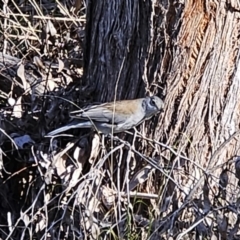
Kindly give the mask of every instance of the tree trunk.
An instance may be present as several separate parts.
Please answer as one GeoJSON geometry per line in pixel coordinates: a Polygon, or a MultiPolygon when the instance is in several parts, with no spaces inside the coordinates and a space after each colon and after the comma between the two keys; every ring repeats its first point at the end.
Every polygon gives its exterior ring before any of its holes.
{"type": "MultiPolygon", "coordinates": [[[[154,158],[160,155],[167,159],[170,166],[175,166],[176,160],[180,159],[181,166],[186,166],[184,175],[175,170],[172,176],[185,190],[184,197],[191,193],[187,199],[190,200],[196,189],[194,184],[203,182],[204,177],[211,176],[210,181],[205,181],[205,185],[214,182],[214,191],[209,195],[207,189],[203,190],[205,200],[211,201],[217,193],[216,188],[221,168],[227,169],[232,184],[236,183],[233,167],[233,157],[239,154],[240,143],[239,138],[239,111],[240,107],[239,50],[239,21],[240,11],[239,4],[235,1],[207,1],[195,0],[183,2],[179,1],[118,1],[88,1],[85,59],[85,74],[88,84],[95,87],[97,93],[96,98],[102,101],[107,101],[115,99],[130,99],[150,94],[165,95],[165,105],[164,114],[159,118],[155,118],[152,124],[150,122],[146,125],[148,136],[167,145],[168,150],[163,147],[157,147],[149,151],[147,144],[140,150],[154,158]]],[[[167,185],[169,188],[163,196],[173,196],[176,190],[167,185]]],[[[232,185],[229,197],[236,192],[236,185],[232,185]]]]}
{"type": "Polygon", "coordinates": [[[85,60],[85,73],[89,86],[94,86],[97,94],[96,99],[104,101],[110,101],[114,99],[132,99],[138,96],[144,96],[144,83],[142,79],[145,73],[144,72],[149,45],[151,41],[150,30],[151,5],[150,1],[118,1],[113,2],[103,1],[89,1],[87,15],[86,37],[85,60]]]}
{"type": "Polygon", "coordinates": [[[238,77],[239,53],[238,49],[239,43],[239,26],[238,21],[239,13],[230,8],[231,4],[227,5],[224,1],[218,5],[213,1],[209,1],[205,3],[201,1],[189,1],[185,8],[182,18],[182,25],[178,36],[176,53],[173,52],[173,61],[170,75],[167,81],[167,93],[166,97],[167,107],[162,122],[162,126],[158,136],[160,136],[167,132],[166,136],[168,144],[178,146],[180,151],[185,153],[189,158],[193,159],[199,163],[204,167],[208,166],[211,167],[224,162],[238,153],[239,141],[233,139],[211,160],[212,156],[227,139],[238,130],[239,121],[238,119],[239,99],[239,81],[238,77]]]}
{"type": "MultiPolygon", "coordinates": [[[[94,85],[98,94],[97,99],[103,101],[108,100],[141,97],[150,93],[166,94],[165,105],[165,112],[155,134],[156,139],[165,141],[171,146],[178,146],[180,151],[205,166],[219,147],[223,143],[234,133],[238,130],[239,121],[237,111],[239,107],[238,54],[239,39],[238,34],[239,27],[238,20],[239,11],[234,6],[235,2],[227,4],[223,2],[219,4],[213,1],[188,1],[182,13],[183,5],[170,2],[164,6],[163,3],[146,1],[142,3],[131,1],[120,1],[108,2],[90,2],[88,8],[88,20],[85,57],[85,72],[90,86],[94,85]]],[[[221,163],[231,156],[235,155],[239,145],[238,141],[233,141],[230,148],[226,147],[211,164],[215,165],[217,159],[221,163]]]]}

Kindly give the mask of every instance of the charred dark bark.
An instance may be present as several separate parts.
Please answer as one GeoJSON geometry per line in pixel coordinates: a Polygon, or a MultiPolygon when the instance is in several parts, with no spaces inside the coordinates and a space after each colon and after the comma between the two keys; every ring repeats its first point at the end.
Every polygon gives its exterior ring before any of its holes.
{"type": "MultiPolygon", "coordinates": [[[[96,96],[97,100],[105,101],[113,100],[115,96],[117,100],[122,99],[130,99],[144,96],[146,93],[145,89],[154,91],[161,95],[163,89],[157,90],[157,86],[149,87],[154,83],[159,83],[162,73],[160,68],[163,57],[169,49],[165,50],[169,43],[166,43],[165,28],[171,29],[175,24],[176,20],[167,22],[166,21],[169,6],[156,6],[150,1],[119,1],[89,1],[88,4],[86,34],[85,63],[85,76],[89,85],[94,87],[97,94],[96,96]],[[158,11],[158,15],[153,14],[152,10],[158,11]],[[157,27],[153,28],[154,23],[157,27]]],[[[162,88],[164,88],[163,84],[158,84],[162,88]]],[[[168,74],[164,72],[165,77],[168,74]]]]}

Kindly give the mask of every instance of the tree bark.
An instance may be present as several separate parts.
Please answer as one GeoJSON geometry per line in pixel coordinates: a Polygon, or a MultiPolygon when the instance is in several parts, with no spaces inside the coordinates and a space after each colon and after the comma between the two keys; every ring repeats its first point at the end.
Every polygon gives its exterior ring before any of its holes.
{"type": "Polygon", "coordinates": [[[239,100],[239,81],[238,77],[239,65],[239,39],[238,35],[239,29],[239,12],[231,10],[230,6],[234,8],[235,1],[228,4],[224,2],[216,3],[216,1],[189,1],[185,8],[182,18],[182,25],[178,37],[176,53],[173,53],[173,61],[170,76],[167,81],[167,94],[166,98],[167,106],[162,122],[162,126],[158,136],[161,136],[167,130],[167,138],[170,145],[179,145],[179,150],[205,167],[209,164],[214,167],[216,163],[222,163],[236,154],[239,147],[239,141],[232,139],[222,150],[218,152],[218,156],[210,162],[211,157],[226,140],[238,130],[239,122],[238,118],[239,100]]]}
{"type": "Polygon", "coordinates": [[[144,83],[141,78],[144,74],[144,66],[150,41],[150,23],[151,1],[124,1],[118,0],[113,2],[103,1],[89,1],[88,5],[86,33],[85,64],[85,75],[89,85],[94,87],[97,99],[103,101],[111,101],[116,98],[117,100],[124,99],[132,99],[144,95],[144,83]]]}

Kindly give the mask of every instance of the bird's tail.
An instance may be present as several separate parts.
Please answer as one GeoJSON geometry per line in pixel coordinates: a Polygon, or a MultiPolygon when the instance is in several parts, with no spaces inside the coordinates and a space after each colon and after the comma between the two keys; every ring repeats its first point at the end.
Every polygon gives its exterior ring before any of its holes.
{"type": "Polygon", "coordinates": [[[67,125],[64,126],[54,130],[48,133],[46,136],[53,136],[66,131],[71,129],[80,128],[90,128],[92,127],[92,123],[89,121],[80,121],[75,120],[73,121],[67,125]]]}

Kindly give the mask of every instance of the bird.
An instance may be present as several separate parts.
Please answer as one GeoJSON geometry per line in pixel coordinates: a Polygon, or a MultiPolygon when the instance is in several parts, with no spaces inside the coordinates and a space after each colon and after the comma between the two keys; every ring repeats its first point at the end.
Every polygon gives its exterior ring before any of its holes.
{"type": "Polygon", "coordinates": [[[73,121],[66,125],[48,133],[47,136],[53,136],[66,131],[70,129],[81,128],[94,128],[100,132],[104,134],[124,132],[124,131],[132,128],[138,125],[144,121],[151,118],[154,115],[162,111],[164,106],[163,100],[156,96],[151,96],[149,97],[142,98],[131,100],[122,100],[113,102],[109,102],[97,105],[93,105],[80,110],[74,111],[69,114],[73,121]]]}

